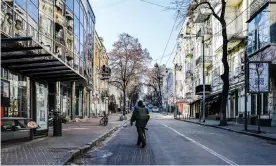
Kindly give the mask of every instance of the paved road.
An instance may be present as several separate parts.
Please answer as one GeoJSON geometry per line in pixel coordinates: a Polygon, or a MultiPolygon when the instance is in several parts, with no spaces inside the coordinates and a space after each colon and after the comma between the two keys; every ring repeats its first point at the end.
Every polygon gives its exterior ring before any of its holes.
{"type": "Polygon", "coordinates": [[[255,165],[272,165],[276,164],[276,145],[270,143],[266,141],[253,137],[230,132],[214,128],[178,121],[171,119],[162,119],[159,117],[150,121],[146,135],[147,135],[147,146],[144,150],[136,146],[136,135],[135,127],[127,126],[119,132],[104,145],[94,150],[89,152],[80,159],[74,161],[74,164],[90,164],[104,165],[108,164],[115,165],[124,165],[128,164],[137,165],[141,164],[142,165],[154,164],[163,165],[191,164],[202,165],[202,164],[215,165],[227,164],[234,165],[248,165],[246,164],[255,165]]]}

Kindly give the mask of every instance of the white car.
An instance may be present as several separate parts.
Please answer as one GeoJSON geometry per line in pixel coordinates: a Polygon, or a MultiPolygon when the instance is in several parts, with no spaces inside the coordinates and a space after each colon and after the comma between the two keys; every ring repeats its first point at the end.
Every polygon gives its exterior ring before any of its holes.
{"type": "Polygon", "coordinates": [[[159,112],[159,110],[157,106],[155,106],[152,108],[152,112],[159,112]]]}

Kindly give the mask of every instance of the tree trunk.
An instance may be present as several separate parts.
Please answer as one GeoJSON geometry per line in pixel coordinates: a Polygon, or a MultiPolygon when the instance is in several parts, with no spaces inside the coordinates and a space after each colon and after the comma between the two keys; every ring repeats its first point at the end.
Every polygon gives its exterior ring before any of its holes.
{"type": "Polygon", "coordinates": [[[224,68],[224,72],[221,78],[223,82],[223,87],[221,103],[220,116],[220,125],[223,126],[227,125],[226,114],[226,108],[228,99],[229,85],[229,66],[227,58],[228,51],[227,48],[228,44],[227,33],[226,26],[226,22],[223,20],[221,23],[222,27],[223,27],[222,31],[223,43],[223,50],[222,61],[224,68]]]}
{"type": "Polygon", "coordinates": [[[123,97],[123,116],[125,116],[126,112],[126,90],[124,87],[123,94],[124,92],[123,97]]]}

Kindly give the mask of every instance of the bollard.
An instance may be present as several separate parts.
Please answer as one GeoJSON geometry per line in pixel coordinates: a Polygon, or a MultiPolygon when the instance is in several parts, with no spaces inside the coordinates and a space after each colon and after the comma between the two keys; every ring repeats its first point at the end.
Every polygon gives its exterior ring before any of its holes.
{"type": "Polygon", "coordinates": [[[62,136],[62,122],[60,117],[59,116],[59,112],[54,112],[53,127],[53,136],[62,136]]]}

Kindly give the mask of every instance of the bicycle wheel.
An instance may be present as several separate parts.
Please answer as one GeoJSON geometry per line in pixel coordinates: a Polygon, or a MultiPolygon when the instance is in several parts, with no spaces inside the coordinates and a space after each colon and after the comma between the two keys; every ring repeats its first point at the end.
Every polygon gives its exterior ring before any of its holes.
{"type": "Polygon", "coordinates": [[[103,117],[100,121],[100,125],[104,125],[104,119],[103,117]]]}
{"type": "Polygon", "coordinates": [[[105,127],[108,123],[108,121],[107,117],[104,121],[104,125],[105,127]]]}

